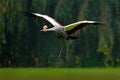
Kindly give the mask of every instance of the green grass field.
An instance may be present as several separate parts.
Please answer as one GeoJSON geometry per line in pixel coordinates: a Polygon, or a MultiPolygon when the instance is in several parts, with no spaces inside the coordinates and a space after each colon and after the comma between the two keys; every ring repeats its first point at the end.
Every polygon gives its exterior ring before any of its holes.
{"type": "Polygon", "coordinates": [[[83,69],[79,68],[0,68],[0,80],[120,80],[120,68],[81,68],[83,69]]]}

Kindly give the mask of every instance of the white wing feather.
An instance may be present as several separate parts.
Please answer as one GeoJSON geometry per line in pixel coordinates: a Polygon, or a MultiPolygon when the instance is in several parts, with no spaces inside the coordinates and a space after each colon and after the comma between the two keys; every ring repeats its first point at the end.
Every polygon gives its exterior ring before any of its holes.
{"type": "Polygon", "coordinates": [[[45,19],[50,22],[53,26],[57,27],[61,26],[59,23],[52,18],[46,15],[44,15],[36,13],[32,13],[32,14],[37,16],[40,17],[44,18],[45,19]]]}
{"type": "Polygon", "coordinates": [[[81,24],[90,23],[88,24],[96,23],[96,21],[90,21],[84,20],[86,21],[81,21],[70,24],[65,26],[64,29],[66,31],[70,30],[81,24]]]}

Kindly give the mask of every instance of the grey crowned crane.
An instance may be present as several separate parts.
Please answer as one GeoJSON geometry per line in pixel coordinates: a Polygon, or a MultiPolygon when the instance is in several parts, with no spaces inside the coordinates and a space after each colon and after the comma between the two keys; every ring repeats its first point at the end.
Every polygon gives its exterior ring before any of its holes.
{"type": "MultiPolygon", "coordinates": [[[[56,33],[58,38],[60,38],[61,40],[61,38],[66,40],[73,39],[77,39],[77,37],[72,35],[78,30],[81,29],[86,26],[88,25],[92,25],[90,24],[94,25],[103,24],[102,22],[94,21],[90,21],[84,20],[86,21],[80,21],[67,25],[64,26],[58,23],[57,21],[50,17],[49,16],[36,13],[26,13],[26,15],[36,17],[40,17],[45,19],[53,25],[53,27],[52,28],[48,28],[48,26],[46,25],[42,27],[44,28],[40,31],[45,32],[51,31],[56,33]]],[[[59,55],[60,56],[62,48],[61,49],[59,55]]],[[[67,56],[67,51],[66,54],[67,56]]]]}

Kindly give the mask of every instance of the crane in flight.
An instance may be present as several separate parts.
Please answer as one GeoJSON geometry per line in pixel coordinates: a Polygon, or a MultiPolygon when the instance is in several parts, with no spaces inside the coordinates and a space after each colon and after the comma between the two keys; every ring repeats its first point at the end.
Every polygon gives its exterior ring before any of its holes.
{"type": "MultiPolygon", "coordinates": [[[[77,39],[77,37],[72,35],[78,30],[81,29],[86,26],[89,25],[93,25],[104,24],[101,22],[95,21],[91,21],[83,20],[85,21],[80,21],[67,25],[64,26],[60,24],[54,19],[46,15],[41,14],[37,13],[26,13],[26,15],[34,17],[40,17],[45,19],[52,24],[53,27],[52,28],[48,28],[48,26],[46,25],[44,25],[42,30],[40,31],[45,32],[49,32],[47,31],[55,32],[57,37],[60,39],[66,39],[64,40],[74,39],[72,40],[77,39]]],[[[58,57],[60,57],[62,48],[61,49],[58,57]]],[[[68,54],[66,51],[66,56],[68,54]]]]}

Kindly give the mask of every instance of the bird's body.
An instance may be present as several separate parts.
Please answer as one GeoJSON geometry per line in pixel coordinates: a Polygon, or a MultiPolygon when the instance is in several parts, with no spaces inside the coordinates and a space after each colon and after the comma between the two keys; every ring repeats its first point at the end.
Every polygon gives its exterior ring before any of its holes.
{"type": "Polygon", "coordinates": [[[65,30],[64,32],[64,27],[53,27],[49,29],[46,29],[46,31],[50,31],[55,32],[58,38],[61,39],[61,38],[64,39],[69,39],[69,36],[65,30]]]}

